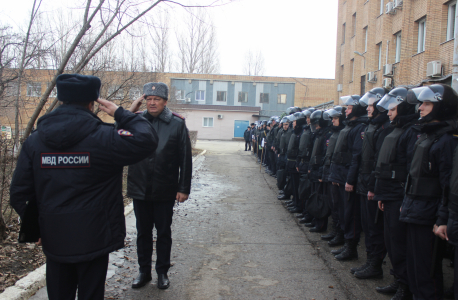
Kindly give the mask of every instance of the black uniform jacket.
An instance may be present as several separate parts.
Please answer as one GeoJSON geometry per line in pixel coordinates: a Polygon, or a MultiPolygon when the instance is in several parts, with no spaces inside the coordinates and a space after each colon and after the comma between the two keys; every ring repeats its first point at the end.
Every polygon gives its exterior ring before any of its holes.
{"type": "Polygon", "coordinates": [[[173,114],[166,106],[162,113],[156,118],[152,116],[146,111],[142,112],[142,116],[149,120],[159,137],[159,143],[156,151],[151,151],[149,157],[133,165],[129,166],[128,177],[127,195],[136,200],[159,201],[175,201],[177,192],[185,193],[190,195],[192,171],[192,152],[190,140],[187,128],[183,117],[173,114]]]}
{"type": "MultiPolygon", "coordinates": [[[[396,127],[405,128],[405,130],[399,138],[396,148],[396,157],[393,163],[407,166],[406,167],[406,171],[408,172],[412,159],[415,144],[420,135],[419,131],[413,128],[414,124],[418,122],[419,114],[412,114],[414,115],[404,116],[397,121],[396,127]]],[[[378,178],[375,182],[374,192],[375,194],[374,201],[399,201],[403,200],[405,193],[405,181],[402,181],[378,178]]]]}
{"type": "Polygon", "coordinates": [[[326,127],[318,129],[315,133],[315,139],[314,144],[321,140],[319,139],[322,137],[321,141],[321,145],[314,145],[314,147],[319,147],[316,149],[320,149],[320,153],[315,154],[320,158],[313,164],[310,162],[308,166],[309,170],[309,176],[308,174],[309,179],[313,182],[319,182],[319,179],[322,179],[325,159],[328,143],[330,137],[333,133],[331,126],[326,127]]]}
{"type": "Polygon", "coordinates": [[[120,107],[115,113],[115,119],[121,131],[117,131],[112,124],[106,124],[90,111],[78,106],[64,105],[39,119],[37,130],[24,142],[13,177],[10,190],[11,204],[22,218],[29,203],[36,201],[38,206],[40,231],[44,252],[49,259],[64,263],[73,263],[89,261],[123,247],[126,233],[122,192],[122,178],[123,166],[134,163],[148,156],[157,146],[158,138],[154,130],[146,120],[120,107]]]}
{"type": "Polygon", "coordinates": [[[341,184],[347,183],[351,185],[356,185],[361,153],[362,145],[362,135],[366,126],[368,122],[368,116],[363,116],[351,121],[348,121],[348,125],[354,126],[348,134],[347,139],[347,144],[352,156],[351,162],[347,165],[343,165],[332,163],[331,166],[331,172],[329,178],[329,182],[335,182],[341,184]]]}
{"type": "Polygon", "coordinates": [[[250,142],[251,140],[251,130],[246,129],[244,133],[244,139],[246,142],[250,142]]]}
{"type": "MultiPolygon", "coordinates": [[[[448,190],[453,167],[453,154],[455,149],[458,144],[458,139],[449,133],[443,135],[435,142],[431,146],[429,153],[429,176],[439,178],[441,187],[443,191],[448,190]]],[[[405,195],[402,205],[402,210],[400,216],[400,220],[407,223],[412,223],[426,225],[432,225],[436,224],[439,208],[442,201],[442,197],[438,197],[434,199],[426,199],[420,196],[413,196],[405,195]]],[[[431,131],[434,132],[435,130],[447,125],[444,121],[439,123],[422,124],[421,129],[422,133],[431,131]]]]}

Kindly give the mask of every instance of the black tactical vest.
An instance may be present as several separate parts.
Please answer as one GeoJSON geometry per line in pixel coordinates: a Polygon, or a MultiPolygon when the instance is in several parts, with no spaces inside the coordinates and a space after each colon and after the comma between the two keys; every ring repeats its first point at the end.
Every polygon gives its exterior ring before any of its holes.
{"type": "Polygon", "coordinates": [[[298,152],[298,147],[296,144],[297,134],[293,133],[290,137],[290,138],[287,149],[287,159],[294,160],[297,158],[298,152]]]}
{"type": "Polygon", "coordinates": [[[394,163],[396,156],[396,150],[398,141],[400,137],[404,132],[406,128],[395,128],[390,134],[386,136],[384,140],[378,156],[376,169],[375,172],[375,177],[383,179],[394,179],[400,181],[405,181],[407,177],[407,168],[406,164],[394,163]]]}
{"type": "Polygon", "coordinates": [[[458,148],[457,146],[454,152],[453,165],[453,169],[452,174],[450,180],[450,192],[448,196],[449,201],[448,204],[449,211],[454,212],[452,213],[458,214],[458,148]]]}
{"type": "Polygon", "coordinates": [[[375,166],[375,142],[374,137],[375,133],[379,126],[375,124],[369,124],[364,133],[364,137],[363,141],[361,157],[360,172],[362,174],[370,174],[375,166]]]}
{"type": "Polygon", "coordinates": [[[429,159],[429,154],[431,146],[442,136],[451,129],[448,126],[432,134],[423,133],[415,145],[414,153],[410,169],[406,187],[406,194],[410,196],[419,196],[423,198],[440,198],[442,195],[442,186],[441,188],[439,177],[431,175],[431,163],[429,159]]]}
{"type": "Polygon", "coordinates": [[[311,144],[311,132],[310,128],[307,128],[303,133],[300,139],[299,144],[299,155],[302,157],[303,161],[308,162],[310,159],[311,152],[310,151],[309,152],[310,148],[309,144],[311,144]]]}
{"type": "Polygon", "coordinates": [[[313,147],[309,164],[313,167],[316,167],[320,165],[322,161],[323,155],[323,141],[326,137],[326,133],[329,131],[323,131],[321,135],[316,137],[314,143],[313,147]]]}
{"type": "Polygon", "coordinates": [[[338,137],[340,133],[340,130],[339,132],[335,132],[330,136],[328,145],[327,146],[327,150],[326,152],[324,165],[326,166],[330,166],[332,157],[338,137]]]}
{"type": "Polygon", "coordinates": [[[287,148],[289,143],[290,138],[293,132],[289,127],[288,130],[284,132],[280,140],[280,148],[282,153],[286,153],[287,148]]]}
{"type": "Polygon", "coordinates": [[[346,165],[351,163],[352,155],[351,151],[348,147],[348,138],[347,138],[349,133],[353,128],[353,126],[346,125],[344,129],[341,130],[339,135],[337,139],[334,151],[332,158],[332,163],[338,164],[341,165],[346,165]]]}

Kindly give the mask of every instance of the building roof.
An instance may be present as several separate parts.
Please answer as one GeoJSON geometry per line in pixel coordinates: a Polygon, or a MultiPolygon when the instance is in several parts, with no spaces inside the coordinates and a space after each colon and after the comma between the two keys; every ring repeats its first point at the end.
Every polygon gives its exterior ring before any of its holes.
{"type": "Polygon", "coordinates": [[[183,110],[202,110],[223,111],[230,111],[251,112],[256,112],[260,113],[261,109],[260,107],[248,106],[239,106],[217,105],[211,105],[189,104],[175,104],[174,103],[173,108],[183,110]]]}

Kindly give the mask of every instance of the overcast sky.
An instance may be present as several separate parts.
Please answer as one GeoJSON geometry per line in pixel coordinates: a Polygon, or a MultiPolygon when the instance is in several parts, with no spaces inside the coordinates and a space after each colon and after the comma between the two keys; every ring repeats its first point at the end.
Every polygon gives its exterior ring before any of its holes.
{"type": "MultiPolygon", "coordinates": [[[[243,64],[247,50],[261,51],[265,61],[265,76],[321,78],[335,78],[335,64],[338,0],[236,0],[227,5],[209,9],[216,28],[220,61],[220,74],[243,74],[243,64]]],[[[4,0],[0,8],[0,17],[1,23],[25,23],[28,18],[33,0],[20,0],[10,1],[4,0]]],[[[43,9],[51,10],[67,1],[44,0],[43,9]]],[[[176,16],[180,16],[184,10],[176,7],[176,16]]],[[[173,11],[171,18],[175,17],[173,11]]]]}

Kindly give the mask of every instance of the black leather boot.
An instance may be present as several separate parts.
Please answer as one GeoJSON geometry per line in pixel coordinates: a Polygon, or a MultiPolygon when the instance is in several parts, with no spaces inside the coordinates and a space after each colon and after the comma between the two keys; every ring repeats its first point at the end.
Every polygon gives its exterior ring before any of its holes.
{"type": "Polygon", "coordinates": [[[142,287],[152,280],[152,278],[151,273],[139,273],[139,274],[132,284],[132,288],[138,288],[142,287]]]}
{"type": "Polygon", "coordinates": [[[343,247],[339,248],[340,249],[331,250],[331,254],[336,255],[338,255],[344,251],[345,251],[345,250],[347,247],[348,246],[346,242],[343,247]]]}
{"type": "Polygon", "coordinates": [[[367,268],[368,266],[369,268],[370,262],[372,257],[371,257],[370,253],[366,252],[367,256],[367,258],[365,264],[363,264],[363,265],[359,267],[355,267],[350,270],[351,273],[354,274],[356,273],[354,272],[358,272],[363,270],[367,268]]]}
{"type": "Polygon", "coordinates": [[[356,278],[361,279],[382,278],[383,278],[383,271],[382,267],[383,259],[379,258],[372,258],[370,261],[369,266],[363,270],[359,271],[356,271],[354,274],[356,278]]]}
{"type": "Polygon", "coordinates": [[[379,293],[388,295],[390,294],[394,294],[396,293],[399,286],[399,284],[396,278],[395,278],[393,282],[387,286],[380,287],[376,287],[376,291],[379,293]]]}
{"type": "Polygon", "coordinates": [[[165,289],[169,288],[170,284],[170,282],[168,278],[167,274],[158,274],[158,278],[157,287],[160,289],[165,289]]]}
{"type": "Polygon", "coordinates": [[[281,195],[280,195],[276,198],[279,200],[289,200],[290,198],[291,197],[284,194],[281,195]]]}
{"type": "Polygon", "coordinates": [[[413,298],[413,296],[409,288],[406,284],[400,282],[397,290],[395,295],[394,296],[391,300],[412,300],[413,298]]]}
{"type": "Polygon", "coordinates": [[[332,240],[328,241],[328,245],[332,247],[343,245],[345,243],[344,234],[343,230],[339,229],[337,229],[337,233],[335,237],[332,240]]]}
{"type": "Polygon", "coordinates": [[[333,227],[332,231],[325,235],[321,235],[321,239],[326,241],[330,241],[331,240],[336,236],[337,232],[336,228],[333,227]]]}
{"type": "Polygon", "coordinates": [[[346,240],[347,244],[347,248],[341,253],[335,256],[336,259],[340,261],[347,261],[351,260],[358,259],[357,247],[358,241],[354,240],[346,240]]]}

